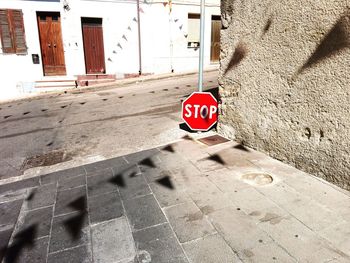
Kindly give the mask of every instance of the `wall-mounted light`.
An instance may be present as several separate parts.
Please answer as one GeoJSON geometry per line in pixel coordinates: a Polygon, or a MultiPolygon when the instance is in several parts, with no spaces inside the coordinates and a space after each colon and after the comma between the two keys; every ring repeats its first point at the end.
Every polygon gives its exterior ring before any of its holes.
{"type": "Polygon", "coordinates": [[[68,0],[64,0],[63,3],[63,7],[65,11],[69,11],[71,9],[68,2],[66,1],[68,0]]]}

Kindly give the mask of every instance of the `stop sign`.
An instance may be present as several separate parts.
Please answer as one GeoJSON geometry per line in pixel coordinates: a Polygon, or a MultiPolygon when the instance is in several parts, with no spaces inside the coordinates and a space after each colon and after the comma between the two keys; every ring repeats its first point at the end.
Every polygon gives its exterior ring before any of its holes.
{"type": "Polygon", "coordinates": [[[209,130],[217,121],[218,115],[218,108],[217,101],[213,95],[209,92],[193,92],[187,99],[183,101],[182,106],[182,117],[185,122],[192,130],[205,131],[209,130]]]}

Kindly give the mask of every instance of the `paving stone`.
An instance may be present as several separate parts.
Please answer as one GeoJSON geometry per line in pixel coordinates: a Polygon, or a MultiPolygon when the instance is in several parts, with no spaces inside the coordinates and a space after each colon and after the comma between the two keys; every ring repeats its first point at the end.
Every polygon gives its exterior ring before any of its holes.
{"type": "Polygon", "coordinates": [[[306,227],[303,223],[291,216],[287,216],[275,224],[270,224],[268,221],[257,225],[258,227],[268,234],[273,240],[288,251],[288,253],[300,262],[317,262],[316,258],[322,259],[324,263],[335,258],[341,257],[342,253],[331,247],[313,231],[306,227]]]}
{"type": "Polygon", "coordinates": [[[297,262],[295,258],[288,254],[288,252],[277,244],[273,242],[265,244],[262,244],[264,243],[259,244],[255,247],[241,251],[240,251],[239,255],[243,261],[244,262],[260,263],[261,262],[283,262],[288,263],[297,262]]]}
{"type": "Polygon", "coordinates": [[[14,244],[8,248],[4,262],[8,262],[29,263],[39,263],[46,262],[47,254],[47,250],[49,239],[48,237],[42,237],[44,238],[37,239],[33,241],[33,245],[28,244],[18,245],[20,244],[14,245],[14,244]]]}
{"type": "Polygon", "coordinates": [[[232,204],[229,198],[225,195],[210,181],[206,178],[200,178],[202,179],[190,183],[187,191],[195,203],[201,210],[205,215],[219,209],[226,207],[233,205],[232,204]]]}
{"type": "Polygon", "coordinates": [[[190,199],[185,190],[180,187],[178,188],[176,184],[175,180],[171,180],[172,184],[174,185],[174,189],[171,189],[157,183],[153,183],[149,185],[151,187],[152,191],[159,203],[161,207],[165,207],[174,205],[190,201],[190,199]]]}
{"type": "Polygon", "coordinates": [[[119,186],[119,192],[123,200],[126,200],[146,195],[151,193],[151,191],[143,175],[139,174],[140,175],[136,175],[133,177],[125,176],[123,177],[124,179],[125,185],[126,186],[122,187],[119,186]]]}
{"type": "Polygon", "coordinates": [[[158,155],[158,156],[161,161],[161,162],[158,166],[158,168],[162,170],[166,170],[174,174],[182,171],[184,167],[192,166],[196,169],[198,174],[198,169],[194,167],[192,163],[182,157],[180,154],[176,153],[162,153],[158,155]]]}
{"type": "Polygon", "coordinates": [[[272,211],[281,211],[282,214],[277,215],[282,216],[286,215],[286,211],[284,211],[276,206],[274,202],[273,202],[268,198],[252,187],[248,187],[243,189],[237,190],[228,194],[229,198],[236,208],[239,208],[247,214],[250,214],[256,212],[260,212],[260,215],[264,211],[270,211],[274,208],[276,208],[272,211]]]}
{"type": "MultiPolygon", "coordinates": [[[[13,201],[26,199],[28,196],[28,192],[29,194],[32,190],[32,188],[26,189],[26,188],[24,189],[12,190],[2,194],[0,194],[0,203],[11,202],[13,201]]],[[[33,189],[35,189],[34,187],[33,189]]]]}
{"type": "Polygon", "coordinates": [[[193,163],[200,171],[205,172],[221,169],[223,168],[225,164],[220,162],[223,160],[221,160],[217,161],[210,159],[214,157],[212,156],[208,155],[203,157],[203,158],[193,162],[193,163]]]}
{"type": "Polygon", "coordinates": [[[47,263],[59,263],[63,262],[68,263],[88,263],[92,262],[92,259],[91,252],[88,246],[84,245],[82,246],[81,246],[66,250],[58,252],[51,254],[48,255],[48,259],[47,263]]]}
{"type": "Polygon", "coordinates": [[[342,252],[347,253],[350,257],[350,222],[345,222],[347,223],[336,224],[332,224],[327,228],[319,232],[319,236],[320,235],[327,240],[335,247],[342,251],[342,252]]]}
{"type": "Polygon", "coordinates": [[[133,231],[138,230],[155,225],[166,222],[166,219],[153,195],[145,196],[124,201],[124,206],[133,231]]]}
{"type": "Polygon", "coordinates": [[[252,220],[245,214],[241,211],[236,210],[233,206],[232,208],[226,208],[209,214],[210,221],[215,227],[224,239],[236,252],[241,253],[245,250],[255,247],[262,242],[264,244],[272,242],[271,238],[262,230],[257,227],[256,223],[252,220]]]}
{"type": "Polygon", "coordinates": [[[106,194],[97,196],[88,199],[89,212],[90,218],[90,222],[93,224],[109,220],[115,218],[121,217],[124,213],[122,204],[120,198],[116,192],[106,194]]]}
{"type": "Polygon", "coordinates": [[[160,154],[160,151],[156,148],[152,148],[154,149],[151,149],[135,153],[134,153],[127,155],[124,156],[125,158],[129,163],[130,164],[137,164],[141,161],[148,158],[153,158],[160,154]]]}
{"type": "Polygon", "coordinates": [[[88,243],[89,229],[87,223],[87,214],[85,213],[77,212],[66,215],[53,218],[51,236],[49,248],[50,248],[50,253],[74,247],[88,243]]]}
{"type": "Polygon", "coordinates": [[[223,262],[227,263],[231,262],[234,263],[241,262],[237,256],[232,250],[218,234],[207,236],[203,238],[183,244],[184,249],[190,260],[194,263],[204,263],[202,262],[210,263],[223,262]]]}
{"type": "Polygon", "coordinates": [[[52,183],[63,180],[80,175],[85,175],[86,173],[83,166],[78,166],[80,167],[77,167],[69,169],[59,171],[48,174],[42,175],[40,177],[41,183],[42,185],[52,183]]]}
{"type": "Polygon", "coordinates": [[[138,251],[138,257],[140,262],[143,262],[147,257],[150,261],[147,262],[188,262],[184,254],[180,245],[175,236],[168,223],[156,226],[155,226],[142,230],[133,233],[134,238],[136,247],[138,251]]]}
{"type": "Polygon", "coordinates": [[[68,190],[58,192],[57,195],[57,200],[55,206],[54,215],[56,216],[65,214],[76,211],[86,211],[87,206],[86,205],[86,189],[85,185],[80,187],[68,190]]]}
{"type": "Polygon", "coordinates": [[[283,208],[306,225],[307,226],[315,231],[319,231],[326,228],[330,225],[335,224],[335,225],[344,222],[343,218],[338,215],[326,207],[313,200],[298,199],[291,203],[286,204],[282,205],[283,208]]]}
{"type": "Polygon", "coordinates": [[[91,227],[92,235],[92,241],[94,262],[98,263],[119,262],[129,262],[135,258],[136,254],[132,235],[126,218],[124,216],[117,219],[95,225],[91,227]]]}
{"type": "Polygon", "coordinates": [[[30,210],[42,207],[52,206],[54,204],[56,196],[56,182],[52,184],[44,185],[37,188],[31,193],[32,197],[31,199],[26,201],[27,203],[27,209],[30,210]]]}
{"type": "Polygon", "coordinates": [[[158,167],[156,168],[148,168],[146,169],[142,168],[142,174],[145,178],[148,183],[152,183],[156,181],[158,179],[162,178],[166,176],[171,176],[172,174],[170,170],[162,168],[163,167],[158,167]]]}
{"type": "Polygon", "coordinates": [[[25,216],[24,219],[24,223],[19,227],[18,231],[21,231],[25,229],[34,225],[37,225],[37,233],[36,233],[38,238],[42,237],[47,236],[50,234],[51,222],[53,214],[53,206],[49,207],[43,208],[41,208],[34,210],[28,211],[25,216]]]}
{"type": "Polygon", "coordinates": [[[1,263],[4,256],[9,242],[13,231],[14,226],[12,225],[3,225],[5,226],[0,226],[0,261],[1,263]]]}
{"type": "Polygon", "coordinates": [[[190,202],[166,208],[164,210],[170,223],[174,230],[178,238],[181,243],[185,242],[205,236],[216,232],[212,225],[210,223],[205,217],[203,213],[196,207],[194,203],[190,202]]]}
{"type": "Polygon", "coordinates": [[[86,184],[86,180],[85,175],[81,175],[79,176],[78,176],[64,180],[59,181],[58,184],[58,191],[66,190],[78,187],[86,184]]]}
{"type": "Polygon", "coordinates": [[[87,181],[88,195],[90,197],[101,194],[110,193],[108,192],[118,191],[118,186],[110,181],[113,179],[113,174],[112,169],[106,169],[97,172],[93,175],[87,177],[87,181]]]}
{"type": "Polygon", "coordinates": [[[16,223],[20,210],[22,206],[23,200],[17,200],[15,201],[8,202],[2,203],[0,203],[0,226],[5,225],[13,225],[16,223]]]}
{"type": "Polygon", "coordinates": [[[297,192],[283,182],[278,182],[278,183],[264,187],[260,187],[255,189],[267,197],[274,202],[282,206],[282,205],[292,203],[298,200],[311,200],[310,198],[297,192]]]}
{"type": "Polygon", "coordinates": [[[240,180],[240,177],[237,172],[224,168],[222,169],[209,172],[211,173],[206,173],[208,179],[218,187],[221,191],[226,193],[230,193],[246,188],[251,187],[250,185],[240,180]]]}
{"type": "Polygon", "coordinates": [[[84,167],[88,176],[93,175],[97,172],[101,170],[105,170],[109,168],[125,166],[127,163],[123,157],[116,157],[118,158],[114,158],[102,161],[89,164],[85,165],[84,167]]]}
{"type": "Polygon", "coordinates": [[[27,188],[36,187],[39,185],[39,177],[33,177],[31,178],[30,178],[14,182],[6,184],[0,185],[0,194],[5,194],[3,193],[9,192],[15,190],[23,189],[27,188]]]}

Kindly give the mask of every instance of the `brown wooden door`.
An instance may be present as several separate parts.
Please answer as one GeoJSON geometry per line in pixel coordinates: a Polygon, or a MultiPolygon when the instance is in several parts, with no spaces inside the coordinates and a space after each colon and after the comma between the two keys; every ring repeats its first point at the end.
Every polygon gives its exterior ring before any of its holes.
{"type": "Polygon", "coordinates": [[[44,73],[45,76],[66,75],[64,52],[62,40],[61,28],[60,19],[60,14],[55,12],[38,12],[37,15],[39,34],[41,49],[42,60],[44,73]]]}
{"type": "Polygon", "coordinates": [[[211,62],[215,62],[219,61],[220,55],[220,34],[221,24],[221,20],[220,16],[212,16],[212,21],[211,44],[211,62]]]}
{"type": "Polygon", "coordinates": [[[105,73],[105,65],[104,48],[103,37],[102,18],[82,18],[82,25],[83,39],[85,60],[86,72],[88,74],[98,74],[105,73]]]}

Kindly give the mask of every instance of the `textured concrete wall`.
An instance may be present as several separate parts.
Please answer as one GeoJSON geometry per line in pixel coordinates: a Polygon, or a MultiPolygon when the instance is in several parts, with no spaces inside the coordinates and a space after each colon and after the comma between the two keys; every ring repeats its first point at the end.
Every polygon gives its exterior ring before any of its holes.
{"type": "Polygon", "coordinates": [[[222,101],[219,129],[220,133],[243,142],[247,145],[267,153],[276,158],[291,164],[303,170],[324,178],[350,190],[350,0],[321,0],[315,1],[293,0],[268,1],[244,0],[221,0],[223,26],[221,37],[221,66],[219,82],[222,101]]]}

